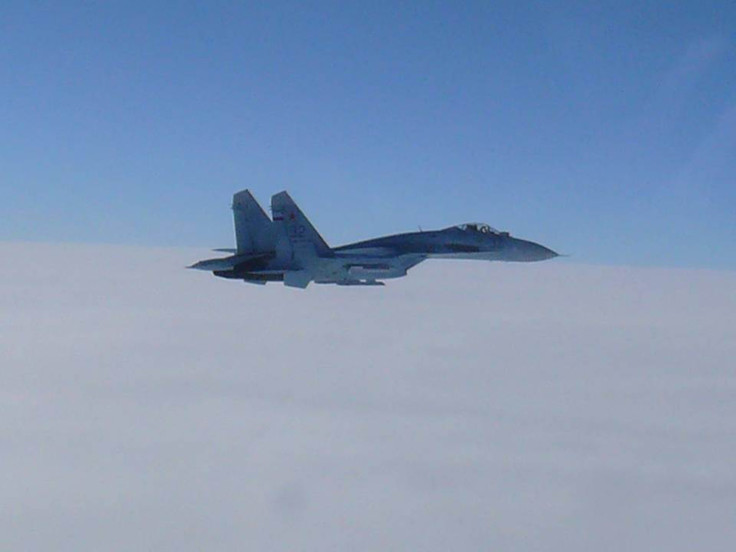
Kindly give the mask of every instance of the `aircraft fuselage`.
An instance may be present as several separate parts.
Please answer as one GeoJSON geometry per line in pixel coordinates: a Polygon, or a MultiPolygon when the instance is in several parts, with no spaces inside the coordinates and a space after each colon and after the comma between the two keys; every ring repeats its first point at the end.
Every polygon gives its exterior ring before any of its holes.
{"type": "Polygon", "coordinates": [[[189,268],[212,271],[216,276],[229,279],[240,279],[252,283],[265,283],[271,281],[283,281],[287,286],[306,287],[310,282],[346,285],[382,285],[381,280],[405,276],[410,268],[429,258],[524,262],[541,261],[559,256],[554,251],[537,243],[512,237],[508,232],[500,232],[483,223],[468,223],[440,230],[415,232],[391,235],[330,248],[285,191],[272,197],[273,220],[269,219],[248,191],[244,190],[234,195],[233,207],[235,214],[237,249],[231,251],[236,254],[229,257],[200,261],[189,268]]]}

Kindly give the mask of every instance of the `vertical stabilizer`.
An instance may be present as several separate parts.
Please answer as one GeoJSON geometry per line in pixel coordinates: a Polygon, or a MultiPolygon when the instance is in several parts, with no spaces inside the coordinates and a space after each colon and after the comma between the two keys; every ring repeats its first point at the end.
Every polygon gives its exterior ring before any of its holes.
{"type": "Polygon", "coordinates": [[[330,252],[330,248],[285,190],[273,196],[271,202],[272,212],[274,224],[281,224],[285,234],[295,254],[308,251],[312,252],[319,256],[330,252]]]}
{"type": "Polygon", "coordinates": [[[273,251],[275,240],[272,221],[251,194],[249,190],[244,190],[234,194],[232,207],[233,211],[237,248],[237,254],[243,254],[273,251]]]}

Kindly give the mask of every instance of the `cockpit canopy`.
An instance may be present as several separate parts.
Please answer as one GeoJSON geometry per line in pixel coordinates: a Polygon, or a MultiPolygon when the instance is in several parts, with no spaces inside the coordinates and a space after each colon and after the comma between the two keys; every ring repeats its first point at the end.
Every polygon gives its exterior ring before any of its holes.
{"type": "Polygon", "coordinates": [[[483,223],[466,223],[455,226],[456,230],[457,229],[464,232],[475,232],[485,234],[491,234],[500,235],[504,234],[509,235],[505,232],[501,232],[487,224],[483,223]]]}

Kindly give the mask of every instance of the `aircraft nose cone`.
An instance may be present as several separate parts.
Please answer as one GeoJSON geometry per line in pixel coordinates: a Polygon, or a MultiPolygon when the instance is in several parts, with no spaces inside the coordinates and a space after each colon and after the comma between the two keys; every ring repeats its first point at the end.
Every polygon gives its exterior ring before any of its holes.
{"type": "Polygon", "coordinates": [[[547,260],[559,256],[556,252],[548,248],[537,243],[523,240],[518,240],[516,247],[516,260],[524,262],[530,262],[547,260]]]}
{"type": "Polygon", "coordinates": [[[536,253],[540,260],[545,260],[553,258],[560,256],[556,252],[546,247],[539,244],[534,244],[538,247],[536,253]]]}

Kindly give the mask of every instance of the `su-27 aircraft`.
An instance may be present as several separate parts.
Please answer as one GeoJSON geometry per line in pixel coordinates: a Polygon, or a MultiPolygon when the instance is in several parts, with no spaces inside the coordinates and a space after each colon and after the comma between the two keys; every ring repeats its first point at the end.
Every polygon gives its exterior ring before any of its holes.
{"type": "Polygon", "coordinates": [[[421,231],[387,236],[331,248],[312,225],[285,190],[271,197],[272,220],[247,189],[234,194],[232,203],[237,249],[216,249],[215,251],[232,253],[231,256],[201,261],[187,268],[209,271],[222,278],[242,280],[249,283],[262,284],[273,281],[282,281],[287,287],[306,288],[310,282],[351,286],[382,286],[384,279],[404,277],[409,269],[429,258],[527,262],[550,259],[559,256],[553,250],[536,243],[512,237],[506,232],[500,232],[483,223],[468,223],[434,231],[421,231]]]}

